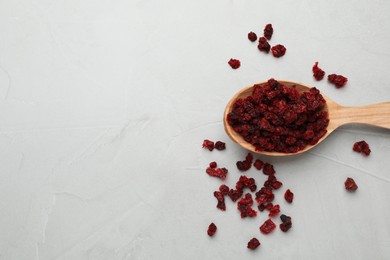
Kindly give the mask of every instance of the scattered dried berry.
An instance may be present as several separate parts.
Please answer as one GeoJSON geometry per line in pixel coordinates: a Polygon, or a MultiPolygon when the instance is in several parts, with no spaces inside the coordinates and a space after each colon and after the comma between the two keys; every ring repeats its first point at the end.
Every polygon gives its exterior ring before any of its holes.
{"type": "Polygon", "coordinates": [[[259,245],[260,247],[260,243],[258,239],[256,238],[252,238],[248,243],[247,248],[253,250],[255,250],[259,245]]]}
{"type": "Polygon", "coordinates": [[[228,195],[233,202],[237,201],[243,194],[243,190],[238,190],[230,189],[229,193],[228,194],[228,195]]]}
{"type": "Polygon", "coordinates": [[[257,187],[256,183],[255,185],[255,180],[253,178],[249,178],[245,176],[241,175],[239,179],[236,184],[236,189],[239,190],[243,190],[245,188],[249,188],[252,192],[256,191],[257,187]]]}
{"type": "Polygon", "coordinates": [[[217,229],[217,226],[213,223],[211,223],[208,228],[207,233],[208,235],[212,237],[216,233],[217,229]]]}
{"type": "Polygon", "coordinates": [[[224,142],[218,141],[215,143],[215,149],[220,150],[225,150],[226,148],[226,144],[224,142]]]}
{"type": "Polygon", "coordinates": [[[223,184],[219,187],[219,191],[225,196],[228,195],[230,190],[229,187],[224,184],[223,184]]]}
{"type": "Polygon", "coordinates": [[[271,175],[275,174],[275,171],[273,165],[269,164],[270,163],[265,163],[263,167],[263,173],[266,175],[271,175]]]}
{"type": "Polygon", "coordinates": [[[285,46],[284,46],[280,44],[273,46],[271,49],[273,56],[278,58],[284,56],[286,52],[286,50],[285,46]]]}
{"type": "Polygon", "coordinates": [[[264,164],[264,162],[259,159],[256,159],[253,165],[257,170],[261,170],[263,168],[264,164]]]}
{"type": "Polygon", "coordinates": [[[216,207],[219,209],[221,209],[223,211],[227,210],[226,209],[225,201],[223,193],[219,191],[214,191],[214,196],[217,200],[218,202],[216,207]]]}
{"type": "Polygon", "coordinates": [[[214,142],[211,141],[206,139],[206,140],[203,141],[202,147],[209,150],[210,151],[212,151],[214,148],[214,142]]]}
{"type": "Polygon", "coordinates": [[[240,212],[241,214],[241,218],[251,217],[255,217],[257,216],[257,212],[251,207],[253,205],[253,201],[252,197],[250,193],[247,193],[244,197],[239,200],[237,204],[237,208],[240,212]]]}
{"type": "Polygon", "coordinates": [[[237,59],[230,59],[228,62],[228,64],[232,67],[230,68],[236,69],[240,67],[240,61],[237,59]]]}
{"type": "MultiPolygon", "coordinates": [[[[295,87],[288,87],[271,78],[267,83],[254,85],[251,95],[245,98],[240,98],[235,101],[230,112],[227,116],[227,121],[234,131],[241,135],[244,140],[252,144],[257,151],[273,151],[287,153],[294,153],[303,149],[308,145],[314,145],[325,135],[329,120],[327,111],[324,110],[326,102],[317,88],[312,88],[308,91],[299,93],[295,87]]],[[[248,165],[238,165],[242,169],[247,169],[248,165]]],[[[266,172],[270,173],[269,168],[266,172]]]]}
{"type": "Polygon", "coordinates": [[[249,152],[244,161],[237,161],[236,164],[237,168],[241,171],[246,171],[250,169],[253,161],[253,155],[250,153],[249,152]]]}
{"type": "Polygon", "coordinates": [[[358,187],[355,181],[353,181],[355,180],[351,178],[347,178],[345,182],[345,186],[346,190],[350,191],[354,191],[358,189],[358,187]]]}
{"type": "Polygon", "coordinates": [[[253,42],[257,40],[257,36],[256,33],[252,32],[249,32],[248,35],[248,39],[253,42]]]}
{"type": "Polygon", "coordinates": [[[266,220],[260,227],[260,232],[264,234],[268,234],[272,232],[276,227],[275,223],[270,219],[266,220]]]}
{"type": "Polygon", "coordinates": [[[331,74],[332,75],[328,75],[328,81],[334,84],[337,88],[341,88],[341,87],[345,86],[346,82],[347,84],[348,79],[345,77],[341,75],[331,74]]]}
{"type": "Polygon", "coordinates": [[[273,33],[273,29],[272,24],[267,24],[264,29],[264,37],[269,40],[272,38],[273,33]]]}
{"type": "Polygon", "coordinates": [[[292,224],[291,217],[287,216],[283,214],[280,217],[280,218],[282,222],[279,226],[280,228],[283,232],[287,232],[292,226],[292,224]]]}
{"type": "Polygon", "coordinates": [[[209,167],[206,169],[206,173],[211,176],[214,177],[221,178],[219,179],[225,180],[228,172],[229,171],[225,168],[213,168],[209,167]]]}
{"type": "Polygon", "coordinates": [[[367,156],[369,156],[371,152],[369,145],[366,141],[362,140],[363,141],[355,142],[353,146],[353,151],[360,153],[362,153],[367,156]]]}
{"type": "Polygon", "coordinates": [[[285,200],[290,203],[294,202],[293,201],[294,195],[295,194],[291,192],[290,189],[287,189],[284,195],[285,200]]]}
{"type": "Polygon", "coordinates": [[[217,167],[217,163],[214,161],[215,162],[210,162],[209,167],[214,169],[215,168],[217,167]]]}
{"type": "Polygon", "coordinates": [[[269,43],[268,42],[265,37],[261,37],[259,38],[258,49],[261,51],[263,51],[267,53],[270,51],[271,47],[269,43]]]}
{"type": "Polygon", "coordinates": [[[325,74],[325,72],[321,69],[318,67],[318,62],[315,62],[314,66],[312,67],[313,77],[318,81],[322,80],[325,74]]]}
{"type": "Polygon", "coordinates": [[[278,205],[273,205],[272,208],[269,209],[270,213],[269,211],[269,217],[272,217],[278,215],[280,212],[280,206],[278,205]]]}

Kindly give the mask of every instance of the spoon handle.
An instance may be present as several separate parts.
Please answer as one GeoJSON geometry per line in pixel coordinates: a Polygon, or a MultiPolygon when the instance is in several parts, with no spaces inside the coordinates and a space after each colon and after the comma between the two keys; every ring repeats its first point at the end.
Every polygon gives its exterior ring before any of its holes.
{"type": "Polygon", "coordinates": [[[376,104],[364,106],[346,107],[340,106],[336,108],[332,114],[332,120],[338,121],[339,125],[352,123],[356,123],[367,124],[376,126],[390,129],[390,102],[384,102],[376,104]]]}

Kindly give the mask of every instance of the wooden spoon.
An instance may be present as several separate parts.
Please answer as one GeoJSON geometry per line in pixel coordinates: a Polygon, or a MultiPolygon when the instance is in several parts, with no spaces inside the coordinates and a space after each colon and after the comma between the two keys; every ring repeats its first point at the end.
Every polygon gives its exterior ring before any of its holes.
{"type": "MultiPolygon", "coordinates": [[[[336,103],[321,93],[327,103],[324,109],[328,111],[329,117],[329,124],[327,128],[327,133],[314,145],[307,145],[304,149],[294,153],[269,152],[263,151],[257,151],[253,145],[245,141],[240,134],[236,133],[228,123],[227,120],[227,116],[231,111],[233,103],[239,98],[244,98],[252,94],[253,85],[241,90],[230,100],[226,107],[224,114],[224,127],[226,132],[232,140],[242,146],[242,147],[255,153],[273,156],[284,156],[302,153],[312,148],[320,143],[339,127],[345,124],[355,123],[371,125],[390,129],[390,102],[386,102],[382,103],[364,106],[348,107],[342,106],[336,103]]],[[[285,81],[278,81],[282,84],[289,87],[295,86],[299,93],[307,91],[311,88],[300,83],[285,81]]],[[[264,84],[268,82],[257,83],[260,84],[264,84]]]]}

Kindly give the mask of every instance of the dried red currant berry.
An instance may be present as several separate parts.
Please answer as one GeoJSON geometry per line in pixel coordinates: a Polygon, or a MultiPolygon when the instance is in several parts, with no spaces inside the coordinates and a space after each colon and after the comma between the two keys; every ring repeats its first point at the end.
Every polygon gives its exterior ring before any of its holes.
{"type": "Polygon", "coordinates": [[[333,74],[329,75],[328,76],[328,81],[334,84],[337,88],[341,88],[341,87],[345,86],[346,82],[347,84],[348,79],[345,77],[341,75],[333,74]]]}
{"type": "Polygon", "coordinates": [[[260,243],[258,239],[256,238],[252,238],[248,243],[247,248],[253,250],[254,250],[261,245],[260,244],[260,243]]]}
{"type": "Polygon", "coordinates": [[[353,146],[353,151],[360,153],[362,153],[367,156],[370,155],[371,151],[369,147],[369,145],[366,141],[362,140],[363,141],[355,142],[353,146]]]}
{"type": "Polygon", "coordinates": [[[276,190],[280,188],[283,184],[279,181],[276,181],[272,183],[272,188],[276,190]]]}
{"type": "Polygon", "coordinates": [[[228,62],[228,64],[232,67],[230,68],[236,69],[240,67],[240,61],[237,59],[230,59],[228,62]]]}
{"type": "Polygon", "coordinates": [[[215,168],[217,167],[217,163],[214,161],[215,162],[210,162],[209,167],[214,169],[215,168]]]}
{"type": "Polygon", "coordinates": [[[263,167],[263,173],[266,175],[271,175],[275,174],[275,171],[273,165],[269,164],[270,163],[265,163],[263,167]]]}
{"type": "Polygon", "coordinates": [[[208,228],[207,233],[208,235],[212,237],[216,233],[217,229],[217,226],[213,223],[211,223],[208,228]]]}
{"type": "Polygon", "coordinates": [[[345,182],[345,186],[346,190],[351,191],[355,191],[359,188],[358,187],[355,181],[353,181],[355,180],[351,178],[347,178],[345,182]]]}
{"type": "Polygon", "coordinates": [[[278,205],[272,205],[274,206],[270,209],[269,216],[270,217],[272,217],[278,215],[280,212],[280,206],[278,205]]]}
{"type": "Polygon", "coordinates": [[[284,195],[284,197],[287,202],[291,203],[293,202],[294,194],[289,190],[291,189],[287,189],[284,195]]]}
{"type": "Polygon", "coordinates": [[[291,217],[287,216],[283,214],[280,217],[280,218],[282,222],[279,226],[280,228],[283,232],[287,232],[292,226],[292,224],[291,217]]]}
{"type": "Polygon", "coordinates": [[[286,52],[286,50],[285,46],[284,46],[280,44],[273,46],[271,49],[273,56],[278,58],[284,56],[286,52]]]}
{"type": "Polygon", "coordinates": [[[247,193],[244,198],[242,198],[238,201],[237,205],[237,209],[239,210],[241,214],[241,218],[251,217],[255,217],[257,216],[257,212],[251,207],[253,205],[253,201],[252,197],[250,193],[247,193]]]}
{"type": "Polygon", "coordinates": [[[249,32],[248,35],[248,39],[253,42],[257,40],[257,36],[256,33],[252,32],[249,32]]]}
{"type": "Polygon", "coordinates": [[[273,29],[272,24],[267,24],[264,29],[264,37],[268,39],[269,41],[272,37],[273,33],[273,29]]]}
{"type": "Polygon", "coordinates": [[[209,167],[206,169],[206,173],[211,176],[214,177],[221,178],[219,179],[225,180],[228,172],[229,171],[225,168],[213,168],[209,167]]]}
{"type": "Polygon", "coordinates": [[[270,219],[266,220],[260,227],[260,232],[264,234],[268,234],[272,232],[276,227],[275,223],[270,219]]]}
{"type": "Polygon", "coordinates": [[[207,150],[212,151],[214,148],[214,142],[211,141],[206,139],[206,140],[203,141],[202,148],[209,149],[207,150]]]}
{"type": "Polygon", "coordinates": [[[220,184],[219,191],[225,196],[226,194],[227,196],[230,190],[228,186],[224,184],[222,184],[221,186],[220,184]]]}
{"type": "Polygon", "coordinates": [[[325,72],[321,69],[318,67],[318,62],[315,62],[314,66],[312,68],[313,76],[317,81],[322,80],[325,74],[325,72]]]}
{"type": "Polygon", "coordinates": [[[214,191],[214,198],[215,196],[218,202],[216,207],[219,209],[221,209],[223,211],[227,210],[226,209],[225,201],[223,193],[219,191],[214,191]]]}
{"type": "Polygon", "coordinates": [[[270,51],[271,47],[269,43],[268,42],[265,37],[261,37],[259,38],[258,49],[261,51],[263,51],[267,53],[270,51]]]}
{"type": "Polygon", "coordinates": [[[288,216],[284,214],[283,213],[280,217],[280,218],[283,223],[289,221],[291,221],[291,217],[288,216]]]}
{"type": "Polygon", "coordinates": [[[230,190],[228,194],[228,195],[233,202],[237,201],[241,196],[242,196],[243,192],[242,190],[238,190],[230,189],[230,190]]]}
{"type": "Polygon", "coordinates": [[[257,170],[261,170],[263,168],[264,164],[264,162],[259,159],[256,159],[253,165],[257,170]]]}
{"type": "Polygon", "coordinates": [[[253,155],[250,153],[248,153],[244,161],[237,161],[236,164],[237,168],[241,171],[246,171],[250,169],[252,164],[253,159],[253,155]]]}
{"type": "Polygon", "coordinates": [[[226,144],[224,142],[218,141],[215,143],[215,149],[220,150],[225,150],[226,148],[226,144]]]}

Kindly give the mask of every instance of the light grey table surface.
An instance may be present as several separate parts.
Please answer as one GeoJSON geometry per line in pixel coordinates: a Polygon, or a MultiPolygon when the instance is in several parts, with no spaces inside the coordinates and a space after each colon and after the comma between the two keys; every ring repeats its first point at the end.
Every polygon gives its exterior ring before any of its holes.
{"type": "MultiPolygon", "coordinates": [[[[0,7],[0,259],[321,259],[390,259],[390,221],[390,131],[366,126],[345,126],[335,132],[323,143],[305,154],[284,158],[258,157],[275,165],[277,176],[285,185],[275,193],[283,212],[293,217],[293,227],[286,235],[278,230],[267,236],[260,234],[259,226],[267,217],[264,212],[252,219],[241,219],[235,205],[227,200],[227,212],[218,211],[213,193],[222,182],[206,175],[205,168],[213,160],[230,170],[225,184],[233,186],[239,175],[234,163],[242,159],[247,152],[228,139],[223,129],[222,116],[226,103],[240,88],[271,78],[298,81],[314,86],[342,105],[362,105],[390,101],[390,1],[222,1],[136,0],[100,1],[2,0],[0,7]],[[259,34],[268,22],[275,28],[271,43],[287,46],[287,54],[279,60],[258,51],[256,45],[247,40],[247,32],[253,31],[259,34]],[[316,60],[325,72],[346,75],[350,81],[343,89],[337,89],[325,80],[316,83],[310,70],[316,60]],[[205,138],[226,141],[228,150],[208,152],[200,147],[205,138]],[[353,142],[367,140],[373,153],[367,158],[352,151],[353,142]],[[346,177],[353,177],[360,186],[353,195],[343,188],[346,177]],[[256,236],[263,244],[254,252],[248,251],[246,242],[256,236]],[[287,187],[295,192],[293,205],[287,205],[282,198],[287,187]],[[217,224],[219,230],[213,239],[206,235],[207,225],[212,222],[217,224]],[[231,58],[239,58],[243,64],[233,71],[226,62],[231,58]]],[[[259,186],[266,178],[252,168],[246,175],[257,179],[259,186]]]]}

